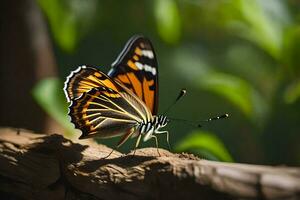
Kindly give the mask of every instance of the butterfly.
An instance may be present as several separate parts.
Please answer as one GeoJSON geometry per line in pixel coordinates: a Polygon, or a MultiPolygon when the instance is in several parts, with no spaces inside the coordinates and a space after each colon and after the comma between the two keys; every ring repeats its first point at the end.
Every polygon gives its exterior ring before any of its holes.
{"type": "Polygon", "coordinates": [[[81,130],[82,134],[79,139],[89,138],[96,136],[100,138],[107,138],[121,136],[120,140],[117,144],[116,148],[118,148],[127,141],[130,137],[137,137],[135,148],[137,148],[142,138],[144,142],[154,138],[158,148],[158,142],[157,135],[162,134],[167,134],[167,142],[169,145],[169,132],[160,129],[166,126],[170,119],[163,115],[157,115],[158,107],[158,64],[154,50],[150,40],[142,36],[137,35],[132,37],[127,43],[122,51],[112,65],[110,71],[106,74],[94,67],[86,65],[78,67],[76,70],[72,71],[66,79],[64,86],[64,90],[67,101],[70,102],[69,111],[68,115],[71,117],[71,121],[77,129],[81,130]]]}

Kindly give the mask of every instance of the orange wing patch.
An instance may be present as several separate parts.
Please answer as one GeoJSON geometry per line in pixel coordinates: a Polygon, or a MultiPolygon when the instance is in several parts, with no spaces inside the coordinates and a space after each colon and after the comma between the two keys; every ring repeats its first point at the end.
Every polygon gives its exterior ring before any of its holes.
{"type": "Polygon", "coordinates": [[[127,65],[131,68],[135,70],[138,70],[137,66],[130,60],[127,62],[127,65]]]}
{"type": "Polygon", "coordinates": [[[102,84],[107,87],[113,89],[111,90],[119,91],[116,87],[116,86],[111,80],[107,79],[105,80],[104,81],[103,79],[102,84]]]}
{"type": "Polygon", "coordinates": [[[138,47],[136,47],[135,52],[137,55],[142,56],[142,50],[138,47]]]}
{"type": "Polygon", "coordinates": [[[130,72],[132,73],[129,73],[127,74],[132,84],[132,86],[134,90],[134,91],[141,100],[142,98],[143,93],[142,89],[142,85],[138,79],[134,74],[135,73],[130,72]]]}
{"type": "Polygon", "coordinates": [[[123,75],[121,74],[117,76],[117,79],[119,79],[121,83],[125,83],[129,84],[130,82],[130,81],[126,75],[123,75]]]}
{"type": "Polygon", "coordinates": [[[136,55],[134,55],[133,58],[136,62],[137,61],[139,60],[139,57],[136,55]]]}
{"type": "Polygon", "coordinates": [[[100,73],[95,73],[92,75],[90,75],[86,78],[89,80],[96,84],[97,84],[101,83],[98,78],[102,76],[101,75],[100,73]]]}
{"type": "Polygon", "coordinates": [[[147,81],[144,77],[143,82],[144,99],[146,104],[148,108],[152,111],[153,111],[154,103],[153,101],[154,97],[154,91],[150,90],[150,87],[154,84],[154,80],[147,81]]]}
{"type": "Polygon", "coordinates": [[[99,72],[95,72],[94,75],[99,78],[102,76],[99,72]]]}
{"type": "Polygon", "coordinates": [[[85,86],[88,88],[90,87],[91,88],[100,86],[92,82],[83,80],[80,82],[79,83],[80,85],[85,86]]]}

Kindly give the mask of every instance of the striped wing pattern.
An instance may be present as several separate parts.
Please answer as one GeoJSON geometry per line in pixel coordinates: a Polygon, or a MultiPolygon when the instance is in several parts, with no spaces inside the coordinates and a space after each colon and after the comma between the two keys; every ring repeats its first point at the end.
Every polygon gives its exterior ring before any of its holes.
{"type": "Polygon", "coordinates": [[[138,97],[145,103],[152,113],[156,116],[158,108],[158,76],[157,61],[154,50],[150,41],[146,38],[142,36],[134,36],[128,41],[123,50],[116,60],[112,65],[112,69],[109,71],[108,75],[114,79],[120,82],[128,88],[138,97]]]}
{"type": "Polygon", "coordinates": [[[64,91],[68,102],[79,97],[84,93],[87,92],[92,89],[97,87],[104,86],[108,87],[114,90],[118,91],[119,87],[118,85],[105,74],[97,69],[91,66],[81,66],[76,69],[77,70],[72,71],[70,75],[67,78],[65,82],[64,91]]]}
{"type": "Polygon", "coordinates": [[[69,108],[69,114],[71,117],[71,122],[74,123],[76,128],[82,130],[82,134],[80,139],[85,138],[92,137],[96,135],[101,138],[107,138],[126,134],[130,129],[135,127],[137,123],[152,117],[146,107],[136,98],[132,96],[126,92],[121,92],[115,91],[107,87],[104,86],[100,87],[94,88],[80,96],[76,101],[72,101],[71,105],[69,108]]]}

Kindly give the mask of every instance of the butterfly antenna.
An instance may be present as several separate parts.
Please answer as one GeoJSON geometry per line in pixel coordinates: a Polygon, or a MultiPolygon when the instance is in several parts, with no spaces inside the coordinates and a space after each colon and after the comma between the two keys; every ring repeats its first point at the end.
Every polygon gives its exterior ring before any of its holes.
{"type": "Polygon", "coordinates": [[[173,121],[178,121],[190,126],[196,128],[198,127],[198,123],[197,122],[183,119],[176,118],[170,117],[167,118],[173,121]]]}
{"type": "MultiPolygon", "coordinates": [[[[204,120],[199,121],[201,122],[209,122],[221,119],[228,118],[229,116],[230,115],[226,113],[226,114],[221,115],[211,118],[204,120]]],[[[198,127],[202,127],[202,125],[200,124],[198,124],[198,127]]]]}
{"type": "Polygon", "coordinates": [[[184,96],[185,96],[186,92],[186,89],[181,89],[181,90],[174,102],[169,106],[163,114],[163,115],[167,115],[165,114],[168,113],[175,104],[184,96]]]}
{"type": "Polygon", "coordinates": [[[195,121],[191,121],[183,119],[173,118],[169,117],[169,119],[177,121],[180,121],[192,126],[197,127],[202,127],[202,125],[198,123],[201,122],[209,122],[217,120],[222,119],[229,117],[229,114],[226,113],[226,114],[221,115],[211,118],[205,120],[195,121]]]}

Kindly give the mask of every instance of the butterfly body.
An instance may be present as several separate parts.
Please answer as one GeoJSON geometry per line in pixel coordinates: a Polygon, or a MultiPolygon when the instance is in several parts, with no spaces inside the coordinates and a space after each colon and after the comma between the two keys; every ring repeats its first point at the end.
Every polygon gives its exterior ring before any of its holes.
{"type": "Polygon", "coordinates": [[[159,134],[164,133],[164,131],[160,131],[160,129],[166,126],[169,120],[168,120],[166,116],[162,115],[157,115],[159,116],[153,116],[153,120],[151,121],[144,122],[146,121],[144,121],[138,125],[139,132],[144,136],[143,140],[146,141],[150,139],[151,137],[151,136],[159,134]]]}
{"type": "Polygon", "coordinates": [[[72,122],[76,128],[82,131],[81,139],[97,136],[101,138],[108,138],[117,136],[121,136],[121,139],[117,145],[118,148],[131,137],[138,137],[135,147],[137,147],[142,137],[144,142],[154,137],[157,146],[158,143],[156,135],[161,134],[167,134],[167,142],[169,137],[167,131],[162,131],[161,128],[165,127],[169,121],[166,116],[161,115],[157,115],[158,105],[158,77],[157,62],[153,47],[150,41],[142,36],[133,36],[127,43],[115,62],[112,64],[112,68],[107,75],[96,68],[91,66],[82,66],[71,72],[65,82],[64,89],[67,101],[71,102],[69,109],[69,114],[72,122]]]}

